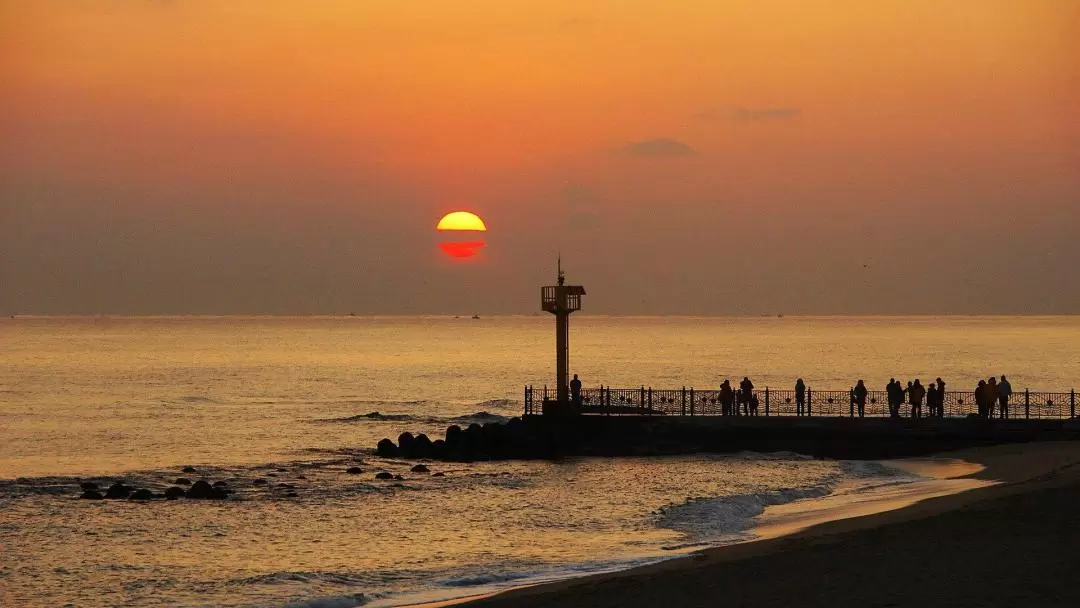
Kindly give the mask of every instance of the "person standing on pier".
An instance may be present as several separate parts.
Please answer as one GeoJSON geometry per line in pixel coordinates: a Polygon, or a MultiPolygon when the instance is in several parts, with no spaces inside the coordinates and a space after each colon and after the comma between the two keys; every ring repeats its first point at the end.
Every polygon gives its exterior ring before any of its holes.
{"type": "Polygon", "coordinates": [[[993,419],[995,407],[998,399],[998,391],[997,382],[995,377],[991,377],[987,382],[986,387],[986,400],[988,407],[988,419],[993,419]]]}
{"type": "Polygon", "coordinates": [[[574,374],[572,379],[569,384],[571,396],[571,402],[575,408],[580,408],[582,404],[581,395],[582,384],[577,374],[574,374]]]}
{"type": "Polygon", "coordinates": [[[795,384],[795,397],[797,409],[797,416],[803,416],[805,413],[805,397],[806,387],[802,378],[798,378],[795,384]]]}
{"type": "Polygon", "coordinates": [[[938,393],[939,417],[944,417],[945,392],[946,384],[942,379],[943,378],[937,377],[936,381],[938,393]]]}
{"type": "Polygon", "coordinates": [[[921,416],[922,403],[925,396],[925,389],[921,384],[919,379],[915,379],[909,390],[909,402],[911,406],[911,416],[913,420],[918,420],[921,416]]]}
{"type": "Polygon", "coordinates": [[[899,412],[903,399],[903,390],[900,383],[892,377],[886,387],[886,391],[890,417],[895,419],[900,417],[899,412]]]}
{"type": "Polygon", "coordinates": [[[866,401],[869,392],[861,378],[852,391],[855,403],[858,409],[858,415],[860,418],[864,417],[866,401]]]}
{"type": "Polygon", "coordinates": [[[987,396],[987,390],[986,381],[980,380],[974,392],[974,397],[977,405],[979,418],[985,419],[988,417],[987,396]]]}
{"type": "Polygon", "coordinates": [[[931,383],[928,388],[926,398],[928,410],[928,416],[931,418],[939,417],[938,413],[939,411],[939,403],[940,393],[935,383],[931,383]]]}
{"type": "Polygon", "coordinates": [[[740,388],[739,401],[745,409],[745,414],[749,416],[749,403],[753,392],[754,386],[748,377],[744,377],[740,384],[740,388]]]}
{"type": "Polygon", "coordinates": [[[720,388],[720,395],[722,415],[727,416],[734,415],[736,411],[735,404],[735,396],[729,380],[725,379],[720,388]]]}
{"type": "Polygon", "coordinates": [[[997,385],[997,396],[999,404],[1000,418],[1003,419],[1007,419],[1009,410],[1009,400],[1013,392],[1011,384],[1003,374],[1001,380],[997,385]]]}

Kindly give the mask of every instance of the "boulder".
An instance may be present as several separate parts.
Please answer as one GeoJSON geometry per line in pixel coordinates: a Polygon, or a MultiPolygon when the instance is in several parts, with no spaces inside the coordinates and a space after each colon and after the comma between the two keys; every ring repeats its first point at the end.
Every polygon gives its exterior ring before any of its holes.
{"type": "Polygon", "coordinates": [[[441,472],[436,472],[432,474],[432,477],[445,477],[445,473],[441,472]]]}
{"type": "Polygon", "coordinates": [[[415,438],[410,432],[404,432],[399,435],[397,446],[401,452],[407,455],[413,453],[415,438]]]}
{"type": "Polygon", "coordinates": [[[187,478],[181,477],[182,478],[177,478],[174,482],[175,485],[191,485],[192,481],[191,480],[187,478]]]}
{"type": "Polygon", "coordinates": [[[394,479],[394,475],[386,471],[382,471],[375,475],[375,479],[386,480],[394,479]]]}
{"type": "Polygon", "coordinates": [[[415,464],[411,469],[412,472],[417,473],[426,473],[430,471],[430,470],[426,465],[422,464],[415,464]]]}
{"type": "Polygon", "coordinates": [[[79,497],[80,499],[95,500],[100,500],[105,497],[99,492],[95,490],[87,490],[82,493],[79,497]]]}
{"type": "Polygon", "coordinates": [[[186,493],[187,498],[198,499],[213,499],[220,500],[227,498],[227,491],[223,488],[213,486],[204,480],[197,480],[186,493]]]}
{"type": "Polygon", "coordinates": [[[462,439],[462,429],[457,425],[452,425],[447,428],[445,436],[445,444],[449,449],[454,449],[462,439]]]}
{"type": "Polygon", "coordinates": [[[143,488],[141,489],[137,489],[128,496],[128,500],[150,500],[154,498],[153,492],[148,489],[143,488]]]}
{"type": "Polygon", "coordinates": [[[109,499],[123,499],[128,497],[131,492],[131,488],[119,482],[116,482],[109,487],[106,492],[104,498],[109,499]]]}
{"type": "Polygon", "coordinates": [[[169,500],[173,500],[185,497],[186,493],[184,489],[179,487],[174,486],[166,489],[164,493],[165,498],[169,500]]]}
{"type": "Polygon", "coordinates": [[[98,490],[99,488],[98,484],[94,482],[80,482],[80,488],[87,491],[92,490],[98,490]]]}
{"type": "Polygon", "coordinates": [[[355,467],[349,467],[346,471],[347,474],[359,474],[363,472],[362,468],[353,466],[355,467]]]}
{"type": "Polygon", "coordinates": [[[410,455],[413,457],[422,458],[432,456],[433,448],[432,442],[426,434],[419,434],[413,443],[413,448],[410,455]]]}
{"type": "Polygon", "coordinates": [[[397,455],[398,449],[392,440],[388,438],[384,438],[378,442],[376,450],[377,455],[384,457],[393,457],[397,455]]]}
{"type": "Polygon", "coordinates": [[[198,471],[194,468],[195,467],[190,466],[186,466],[182,468],[182,472],[185,473],[194,473],[198,471]]]}

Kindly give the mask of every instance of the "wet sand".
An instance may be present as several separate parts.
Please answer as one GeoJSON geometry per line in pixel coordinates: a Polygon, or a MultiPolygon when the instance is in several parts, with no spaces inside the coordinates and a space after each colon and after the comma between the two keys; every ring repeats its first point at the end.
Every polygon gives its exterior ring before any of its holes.
{"type": "MultiPolygon", "coordinates": [[[[1080,606],[1080,587],[1074,580],[1080,569],[1080,441],[1005,445],[952,452],[941,456],[984,465],[984,469],[964,477],[974,480],[1001,482],[960,493],[931,497],[895,510],[821,523],[791,534],[791,529],[778,528],[759,541],[706,550],[691,557],[620,572],[517,589],[463,604],[478,607],[712,606],[794,606],[832,608],[839,606],[1080,606]]],[[[920,466],[917,459],[904,466],[920,466]]]]}

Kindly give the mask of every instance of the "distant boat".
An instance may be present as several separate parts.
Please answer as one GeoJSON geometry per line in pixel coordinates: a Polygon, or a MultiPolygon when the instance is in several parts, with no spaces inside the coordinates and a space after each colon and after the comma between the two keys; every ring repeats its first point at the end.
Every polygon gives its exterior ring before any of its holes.
{"type": "Polygon", "coordinates": [[[474,314],[472,317],[472,319],[476,320],[480,319],[480,316],[478,314],[474,314]]]}

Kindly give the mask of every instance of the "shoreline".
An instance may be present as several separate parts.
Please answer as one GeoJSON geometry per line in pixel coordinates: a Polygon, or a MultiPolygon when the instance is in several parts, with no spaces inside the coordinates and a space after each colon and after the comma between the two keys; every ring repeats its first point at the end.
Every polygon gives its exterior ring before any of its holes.
{"type": "MultiPolygon", "coordinates": [[[[717,579],[724,571],[773,558],[816,560],[819,547],[842,546],[876,531],[897,529],[950,516],[969,510],[991,506],[1042,491],[1072,490],[1080,495],[1080,442],[1051,442],[1028,444],[1012,444],[963,449],[922,458],[888,461],[889,466],[912,467],[916,473],[936,460],[971,463],[980,469],[963,471],[956,479],[971,484],[946,493],[941,487],[885,510],[847,515],[839,519],[782,521],[754,528],[754,533],[765,532],[759,539],[696,551],[687,556],[611,573],[598,574],[483,593],[435,603],[412,605],[427,608],[456,605],[487,607],[512,606],[537,606],[650,605],[678,594],[677,606],[715,603],[717,597],[693,589],[716,589],[717,579]]],[[[761,595],[764,604],[771,591],[751,583],[761,595]]],[[[746,593],[744,605],[756,605],[753,593],[746,593]]],[[[862,601],[871,601],[874,590],[867,587],[862,601]]],[[[760,517],[769,519],[769,511],[760,517]]]]}
{"type": "Polygon", "coordinates": [[[441,608],[468,604],[480,600],[494,598],[524,590],[538,590],[571,582],[606,577],[616,577],[642,569],[659,567],[666,563],[690,560],[703,553],[790,536],[824,523],[877,514],[907,507],[927,499],[955,494],[991,485],[995,482],[975,478],[986,466],[948,456],[926,456],[906,459],[867,461],[922,477],[922,479],[865,485],[855,478],[841,483],[827,495],[768,506],[763,513],[755,517],[753,526],[732,536],[745,535],[752,537],[730,540],[693,542],[683,549],[659,556],[651,563],[644,565],[632,565],[616,570],[522,582],[495,588],[483,586],[463,596],[425,600],[421,596],[403,605],[389,600],[371,602],[373,608],[392,606],[400,608],[441,608]]]}

